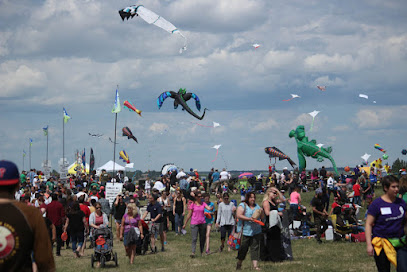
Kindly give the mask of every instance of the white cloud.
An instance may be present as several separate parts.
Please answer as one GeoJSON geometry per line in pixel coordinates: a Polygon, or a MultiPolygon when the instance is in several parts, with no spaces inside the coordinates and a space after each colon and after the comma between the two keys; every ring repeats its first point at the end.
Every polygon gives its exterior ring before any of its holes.
{"type": "Polygon", "coordinates": [[[321,76],[323,77],[318,77],[318,78],[314,80],[314,85],[313,83],[311,87],[315,87],[317,85],[328,86],[328,88],[331,87],[336,86],[340,86],[344,85],[344,81],[340,78],[336,77],[334,79],[330,79],[330,77],[328,76],[321,76]]]}
{"type": "Polygon", "coordinates": [[[347,125],[339,125],[332,128],[332,130],[336,132],[337,131],[346,131],[350,129],[351,128],[347,125]]]}
{"type": "Polygon", "coordinates": [[[378,109],[374,110],[364,109],[359,111],[358,111],[356,115],[356,122],[360,128],[378,128],[389,125],[389,122],[393,115],[393,111],[389,109],[378,109]]]}
{"type": "Polygon", "coordinates": [[[15,67],[15,63],[3,63],[0,67],[0,96],[3,97],[18,96],[18,95],[27,91],[27,89],[41,87],[46,84],[46,75],[38,69],[32,68],[26,65],[22,64],[15,67]]]}
{"type": "Polygon", "coordinates": [[[278,123],[273,119],[269,119],[269,120],[262,122],[259,123],[255,125],[252,129],[252,131],[256,132],[261,131],[265,131],[269,130],[274,129],[277,127],[278,127],[278,123]]]}
{"type": "Polygon", "coordinates": [[[306,58],[304,62],[305,67],[311,70],[326,71],[341,71],[349,69],[353,71],[356,67],[354,58],[350,54],[342,55],[336,53],[331,56],[324,54],[315,54],[306,58]]]}
{"type": "Polygon", "coordinates": [[[164,131],[169,129],[169,126],[167,124],[163,123],[155,123],[154,121],[154,123],[150,125],[149,130],[153,132],[158,132],[160,133],[164,132],[164,131]]]}

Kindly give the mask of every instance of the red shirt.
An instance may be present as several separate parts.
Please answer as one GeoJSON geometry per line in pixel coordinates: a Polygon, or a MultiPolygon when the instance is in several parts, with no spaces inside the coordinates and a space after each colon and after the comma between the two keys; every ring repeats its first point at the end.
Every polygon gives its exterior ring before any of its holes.
{"type": "Polygon", "coordinates": [[[354,196],[360,196],[360,192],[361,188],[359,184],[354,184],[356,185],[353,185],[354,196]]]}
{"type": "Polygon", "coordinates": [[[89,207],[83,204],[80,204],[80,209],[85,215],[87,221],[89,224],[89,217],[91,213],[89,208],[87,208],[89,207]]]}
{"type": "Polygon", "coordinates": [[[64,216],[65,218],[65,213],[63,205],[57,200],[54,200],[46,206],[46,211],[47,215],[46,215],[52,222],[55,226],[59,226],[62,225],[63,221],[64,216]]]}

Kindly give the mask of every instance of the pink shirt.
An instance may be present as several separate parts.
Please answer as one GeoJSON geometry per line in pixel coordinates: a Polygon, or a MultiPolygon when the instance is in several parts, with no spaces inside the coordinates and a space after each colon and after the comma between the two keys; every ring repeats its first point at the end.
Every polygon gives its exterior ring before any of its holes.
{"type": "Polygon", "coordinates": [[[206,206],[210,207],[205,203],[204,202],[200,205],[196,205],[194,202],[189,205],[189,210],[192,210],[191,223],[191,225],[205,224],[205,220],[204,209],[206,206]]]}
{"type": "Polygon", "coordinates": [[[294,191],[290,194],[290,204],[299,204],[300,194],[298,192],[294,191]]]}

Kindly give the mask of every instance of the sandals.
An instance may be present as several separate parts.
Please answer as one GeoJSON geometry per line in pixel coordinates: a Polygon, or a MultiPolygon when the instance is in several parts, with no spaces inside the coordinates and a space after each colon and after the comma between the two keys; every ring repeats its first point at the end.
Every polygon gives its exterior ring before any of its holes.
{"type": "Polygon", "coordinates": [[[253,270],[259,271],[263,270],[261,268],[257,267],[253,267],[253,270]]]}

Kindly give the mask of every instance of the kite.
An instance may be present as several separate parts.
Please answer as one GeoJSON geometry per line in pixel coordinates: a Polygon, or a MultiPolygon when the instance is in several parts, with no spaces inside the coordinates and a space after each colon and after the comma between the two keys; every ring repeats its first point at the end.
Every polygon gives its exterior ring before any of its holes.
{"type": "Polygon", "coordinates": [[[291,101],[291,100],[296,98],[300,98],[300,96],[296,94],[291,94],[292,97],[290,99],[282,100],[285,101],[291,101]]]}
{"type": "Polygon", "coordinates": [[[405,149],[404,148],[401,152],[403,155],[407,155],[407,150],[405,149]]]}
{"type": "Polygon", "coordinates": [[[261,45],[256,43],[252,45],[255,49],[259,48],[260,46],[261,45]]]}
{"type": "Polygon", "coordinates": [[[219,145],[215,145],[211,148],[213,148],[217,150],[216,153],[215,158],[210,162],[213,162],[217,160],[219,148],[221,147],[220,143],[219,145]]]}
{"type": "Polygon", "coordinates": [[[139,110],[127,100],[125,100],[123,104],[124,104],[124,107],[128,108],[130,112],[131,111],[136,112],[138,114],[140,115],[138,116],[141,116],[141,112],[143,111],[139,110]]]}
{"type": "Polygon", "coordinates": [[[368,159],[369,159],[371,155],[366,153],[362,156],[361,157],[365,162],[367,165],[368,159]]]}
{"type": "Polygon", "coordinates": [[[297,148],[299,163],[299,172],[302,172],[306,167],[306,161],[305,156],[317,159],[318,162],[322,162],[326,158],[330,160],[333,166],[335,173],[339,176],[337,169],[336,164],[333,158],[330,154],[332,151],[332,147],[323,148],[319,148],[316,144],[316,140],[308,141],[308,137],[306,137],[305,132],[304,126],[300,125],[295,130],[291,130],[289,134],[289,138],[295,138],[297,144],[297,148]]]}
{"type": "Polygon", "coordinates": [[[372,102],[376,104],[378,102],[374,101],[372,102]]]}
{"type": "Polygon", "coordinates": [[[321,86],[317,85],[316,87],[320,90],[322,91],[326,91],[326,86],[321,86]]]}
{"type": "Polygon", "coordinates": [[[212,126],[208,126],[200,124],[195,122],[190,122],[192,123],[202,127],[215,128],[220,126],[220,124],[216,122],[215,123],[214,121],[212,126]]]}
{"type": "Polygon", "coordinates": [[[123,150],[119,152],[119,159],[121,159],[128,164],[130,163],[129,157],[125,151],[126,150],[123,150]]]}
{"type": "Polygon", "coordinates": [[[320,111],[315,111],[315,110],[312,112],[308,113],[313,119],[311,125],[310,131],[312,131],[314,123],[314,120],[316,116],[317,116],[320,111]]]}
{"type": "Polygon", "coordinates": [[[89,133],[88,132],[89,136],[101,138],[100,137],[104,135],[102,134],[93,134],[89,133]]]}
{"type": "Polygon", "coordinates": [[[387,160],[389,156],[387,154],[383,154],[382,156],[383,160],[387,160]]]}
{"type": "Polygon", "coordinates": [[[123,132],[122,136],[127,136],[129,140],[131,138],[138,143],[137,138],[132,134],[131,130],[127,127],[123,127],[122,132],[123,132]]]}
{"type": "Polygon", "coordinates": [[[163,104],[165,99],[169,97],[174,99],[174,109],[176,109],[180,105],[183,107],[182,110],[185,110],[190,114],[196,118],[200,120],[202,120],[204,117],[207,109],[205,108],[202,116],[201,117],[194,113],[191,108],[190,108],[186,102],[192,98],[196,99],[195,100],[198,111],[200,111],[201,107],[200,100],[196,94],[192,93],[187,93],[185,89],[180,88],[178,92],[171,91],[163,92],[157,99],[157,103],[159,110],[163,104]]]}
{"type": "Polygon", "coordinates": [[[361,98],[368,99],[368,95],[363,94],[359,94],[360,99],[361,98]]]}
{"type": "MultiPolygon", "coordinates": [[[[109,140],[111,143],[115,143],[114,142],[111,138],[112,137],[109,137],[109,140]]],[[[116,141],[116,146],[118,144],[116,141]]]]}
{"type": "Polygon", "coordinates": [[[384,153],[386,153],[386,151],[379,145],[381,144],[375,144],[374,147],[375,148],[384,153]]]}
{"type": "Polygon", "coordinates": [[[324,146],[324,144],[320,144],[322,143],[315,145],[318,146],[320,148],[324,146]]]}
{"type": "Polygon", "coordinates": [[[174,25],[155,13],[141,5],[133,5],[128,7],[127,7],[118,11],[122,20],[132,18],[135,16],[139,16],[145,21],[149,24],[153,24],[159,27],[172,34],[176,33],[185,39],[184,45],[179,52],[181,53],[187,49],[187,39],[174,25]]]}
{"type": "Polygon", "coordinates": [[[279,160],[283,160],[287,159],[287,160],[293,168],[297,164],[293,161],[292,161],[290,157],[285,154],[280,150],[277,148],[273,146],[274,147],[267,147],[264,149],[266,154],[268,154],[270,159],[274,157],[275,159],[279,158],[279,160]]]}

